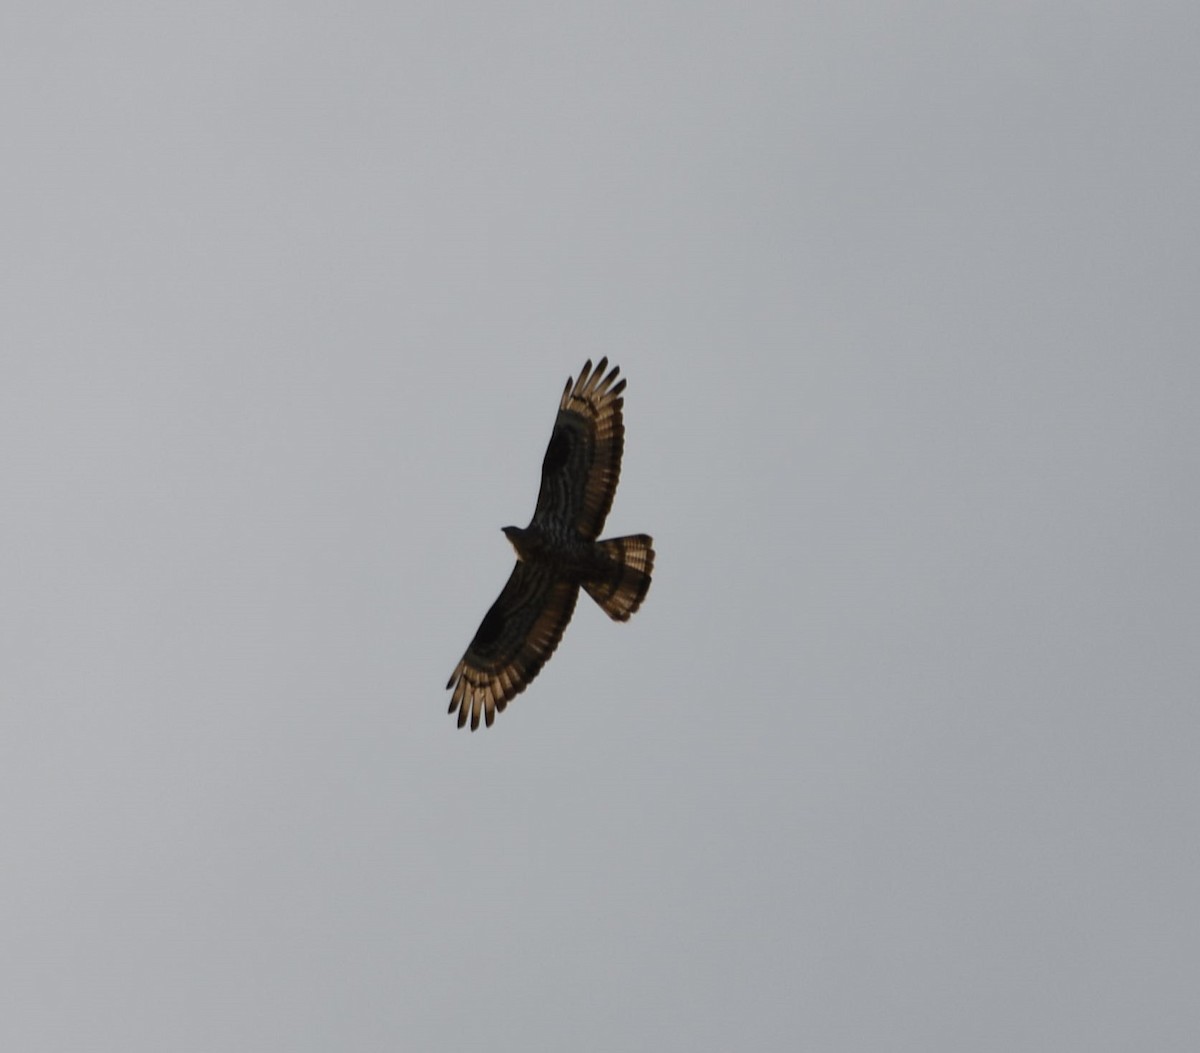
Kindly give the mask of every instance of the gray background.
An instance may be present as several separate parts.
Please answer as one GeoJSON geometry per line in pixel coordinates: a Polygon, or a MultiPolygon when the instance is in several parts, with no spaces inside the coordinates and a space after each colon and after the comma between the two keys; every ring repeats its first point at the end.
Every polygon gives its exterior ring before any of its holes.
{"type": "Polygon", "coordinates": [[[249,5],[4,5],[1,30],[0,311],[0,1046],[8,1050],[1190,1050],[1200,1047],[1198,600],[1200,20],[1194,4],[249,5]],[[660,558],[646,607],[624,627],[584,600],[554,660],[489,732],[456,732],[441,687],[512,566],[499,526],[528,520],[558,395],[568,373],[607,353],[628,375],[626,463],[608,532],[653,532],[660,558]]]}

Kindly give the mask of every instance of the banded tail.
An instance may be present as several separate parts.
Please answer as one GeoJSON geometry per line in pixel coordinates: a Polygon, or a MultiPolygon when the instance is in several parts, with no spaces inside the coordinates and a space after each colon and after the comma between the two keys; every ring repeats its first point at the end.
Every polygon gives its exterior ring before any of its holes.
{"type": "Polygon", "coordinates": [[[598,580],[585,582],[583,587],[611,618],[618,621],[626,621],[641,606],[650,586],[655,554],[652,545],[652,539],[649,535],[637,534],[597,542],[595,548],[606,564],[604,575],[598,580]]]}

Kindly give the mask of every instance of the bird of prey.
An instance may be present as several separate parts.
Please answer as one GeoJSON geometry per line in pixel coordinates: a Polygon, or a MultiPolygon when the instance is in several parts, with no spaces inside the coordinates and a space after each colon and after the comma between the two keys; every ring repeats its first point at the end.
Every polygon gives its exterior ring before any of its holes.
{"type": "Polygon", "coordinates": [[[542,467],[540,490],[533,518],[526,528],[510,526],[502,528],[517,553],[517,562],[498,599],[494,602],[446,686],[452,693],[449,708],[461,729],[469,718],[472,731],[477,730],[482,713],[489,727],[509,701],[526,688],[555,650],[572,615],[581,586],[613,620],[625,621],[639,608],[649,589],[655,553],[646,533],[598,541],[618,484],[624,440],[622,412],[625,380],[617,381],[617,366],[606,375],[607,358],[602,358],[593,370],[589,359],[576,380],[567,379],[542,467]]]}

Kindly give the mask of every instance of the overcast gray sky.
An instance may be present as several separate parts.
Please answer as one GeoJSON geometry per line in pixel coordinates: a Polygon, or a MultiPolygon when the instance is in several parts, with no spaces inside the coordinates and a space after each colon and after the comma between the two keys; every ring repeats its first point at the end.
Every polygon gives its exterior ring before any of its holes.
{"type": "Polygon", "coordinates": [[[1200,556],[1200,204],[1200,17],[1194,4],[8,4],[0,15],[0,279],[0,1048],[25,1051],[632,1050],[1193,1050],[1200,1047],[1200,556]],[[561,384],[603,354],[627,375],[625,464],[608,531],[656,536],[656,582],[637,617],[618,626],[584,598],[553,661],[489,731],[457,732],[442,686],[512,567],[501,525],[528,520],[561,384]]]}

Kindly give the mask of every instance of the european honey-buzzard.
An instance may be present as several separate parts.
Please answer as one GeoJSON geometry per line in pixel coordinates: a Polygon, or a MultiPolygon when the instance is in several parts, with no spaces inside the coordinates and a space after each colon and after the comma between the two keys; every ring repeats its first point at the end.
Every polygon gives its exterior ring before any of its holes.
{"type": "Polygon", "coordinates": [[[512,698],[526,688],[554,652],[571,617],[581,586],[613,620],[625,621],[640,607],[650,585],[654,559],[651,536],[642,534],[598,541],[619,480],[624,434],[622,415],[624,379],[617,382],[618,367],[604,375],[608,359],[602,358],[593,370],[589,359],[575,382],[568,378],[542,467],[541,485],[533,518],[526,528],[511,526],[502,529],[517,552],[517,564],[446,686],[453,691],[448,712],[457,712],[460,729],[470,719],[472,732],[479,726],[481,712],[489,727],[512,698]]]}

